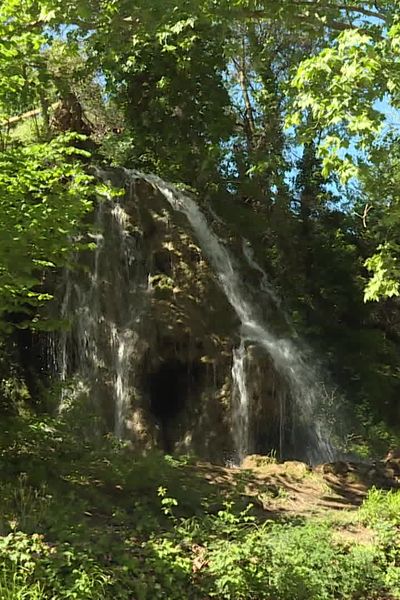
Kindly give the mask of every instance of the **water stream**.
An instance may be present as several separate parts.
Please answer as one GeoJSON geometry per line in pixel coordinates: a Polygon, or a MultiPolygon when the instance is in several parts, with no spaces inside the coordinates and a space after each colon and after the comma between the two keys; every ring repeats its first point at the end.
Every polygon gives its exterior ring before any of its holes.
{"type": "Polygon", "coordinates": [[[57,373],[64,384],[60,405],[60,411],[64,410],[69,402],[74,401],[80,396],[96,397],[96,403],[111,395],[114,402],[114,432],[117,437],[123,438],[127,426],[129,402],[133,392],[130,377],[132,360],[138,336],[135,330],[145,303],[144,299],[147,289],[147,279],[137,266],[140,261],[140,254],[130,227],[129,217],[120,204],[110,200],[99,201],[95,214],[94,231],[91,236],[96,244],[94,252],[90,254],[89,263],[77,272],[65,271],[62,284],[61,317],[71,322],[71,327],[60,335],[56,352],[57,373]]]}
{"type": "MultiPolygon", "coordinates": [[[[249,241],[244,238],[242,240],[242,248],[243,254],[247,263],[250,267],[261,275],[260,288],[277,307],[281,307],[281,300],[273,287],[270,282],[268,277],[266,273],[262,268],[256,261],[254,257],[254,253],[249,241]]],[[[285,320],[287,320],[286,315],[285,316],[285,320]]]]}
{"type": "Polygon", "coordinates": [[[212,264],[221,287],[241,322],[240,343],[234,353],[232,374],[236,390],[237,401],[233,411],[233,420],[237,419],[233,427],[239,461],[249,451],[251,444],[249,427],[250,413],[248,387],[246,383],[245,351],[247,342],[256,343],[269,354],[277,370],[286,382],[295,406],[295,417],[307,431],[308,437],[305,450],[306,458],[312,462],[330,460],[334,454],[321,412],[324,400],[323,389],[316,372],[306,360],[299,348],[289,339],[277,337],[262,317],[243,284],[240,272],[227,248],[210,228],[204,215],[195,201],[190,197],[171,185],[154,175],[148,175],[133,170],[125,172],[129,178],[144,180],[160,192],[174,209],[185,214],[202,249],[212,264]]]}
{"type": "Polygon", "coordinates": [[[250,404],[248,384],[246,374],[246,348],[245,339],[242,337],[239,347],[233,350],[232,378],[233,382],[233,398],[232,425],[233,437],[236,453],[236,458],[239,462],[252,451],[249,424],[250,426],[250,404]]]}
{"type": "MultiPolygon", "coordinates": [[[[97,404],[107,404],[107,398],[112,397],[114,430],[118,437],[123,438],[127,430],[132,399],[136,393],[133,367],[141,320],[148,303],[148,268],[142,255],[143,250],[132,230],[131,219],[119,201],[109,199],[100,201],[96,210],[93,237],[97,247],[86,259],[87,263],[79,273],[65,271],[59,305],[62,318],[71,321],[71,328],[59,335],[55,359],[58,373],[67,390],[69,381],[73,379],[74,394],[93,398],[97,404]]],[[[250,452],[254,451],[251,418],[251,395],[252,383],[247,375],[250,359],[249,346],[255,346],[269,356],[286,387],[276,394],[279,401],[279,451],[283,456],[289,401],[291,406],[291,417],[298,429],[306,432],[306,439],[301,440],[303,458],[315,462],[331,459],[333,453],[323,416],[324,393],[317,370],[313,368],[300,348],[291,339],[275,333],[255,297],[245,282],[240,268],[228,248],[212,230],[205,216],[194,199],[156,176],[125,170],[121,183],[127,185],[129,198],[134,199],[136,181],[144,181],[161,194],[173,209],[185,215],[203,252],[210,262],[220,287],[238,317],[237,344],[232,357],[232,436],[235,447],[235,461],[239,462],[250,452]]],[[[243,253],[248,266],[261,276],[261,291],[280,312],[280,302],[265,273],[255,260],[249,242],[243,241],[243,253]]],[[[61,410],[70,397],[64,390],[61,400],[61,410]]],[[[106,180],[109,174],[100,172],[98,176],[106,180]]]]}

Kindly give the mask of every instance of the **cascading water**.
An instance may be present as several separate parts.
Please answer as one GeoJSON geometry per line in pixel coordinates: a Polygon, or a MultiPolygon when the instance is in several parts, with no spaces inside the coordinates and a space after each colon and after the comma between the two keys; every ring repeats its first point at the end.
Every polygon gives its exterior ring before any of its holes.
{"type": "Polygon", "coordinates": [[[56,361],[59,377],[64,383],[60,406],[61,412],[66,406],[69,399],[73,400],[82,395],[96,397],[96,402],[104,396],[112,396],[114,400],[114,432],[117,437],[122,438],[126,430],[129,407],[133,392],[129,376],[137,338],[136,325],[139,321],[144,304],[143,298],[147,290],[147,278],[135,264],[140,261],[140,252],[130,229],[129,217],[120,205],[110,200],[99,201],[95,212],[94,233],[90,235],[97,245],[90,257],[90,264],[76,272],[65,271],[63,279],[63,289],[61,305],[61,317],[71,322],[71,329],[61,334],[56,355],[56,361]],[[74,379],[69,390],[68,385],[70,377],[74,379]]]}
{"type": "Polygon", "coordinates": [[[160,192],[174,209],[185,214],[193,229],[203,251],[208,257],[214,268],[221,286],[241,322],[241,340],[239,348],[234,353],[233,379],[238,393],[239,402],[234,409],[233,417],[240,416],[234,426],[237,448],[237,457],[239,461],[249,449],[249,415],[250,411],[248,389],[246,384],[244,355],[246,342],[256,343],[264,349],[272,359],[277,370],[285,380],[296,408],[294,418],[301,422],[308,435],[305,452],[305,458],[312,462],[330,460],[334,454],[323,420],[319,414],[323,397],[316,375],[301,353],[290,340],[276,337],[263,320],[256,306],[251,300],[241,280],[239,271],[235,266],[228,250],[211,230],[204,215],[194,200],[155,175],[148,175],[134,171],[126,171],[128,178],[144,180],[160,192]]]}
{"type": "MultiPolygon", "coordinates": [[[[141,229],[132,227],[132,220],[119,201],[108,199],[99,203],[96,209],[93,238],[96,243],[95,251],[88,254],[81,269],[64,273],[60,305],[61,318],[71,321],[71,329],[60,334],[56,354],[57,372],[66,385],[61,401],[61,409],[66,406],[70,397],[84,396],[94,410],[104,404],[108,421],[113,420],[115,434],[122,439],[131,429],[139,430],[137,415],[133,417],[133,399],[147,396],[147,406],[159,406],[158,417],[163,416],[161,398],[148,399],[149,390],[143,392],[143,382],[137,382],[138,348],[142,339],[142,321],[150,304],[151,290],[148,285],[151,266],[143,242],[141,229]]],[[[215,273],[219,286],[240,322],[237,345],[233,350],[231,375],[232,385],[231,433],[235,448],[235,461],[240,462],[246,454],[255,450],[253,407],[254,382],[249,375],[249,369],[253,366],[252,349],[256,348],[273,364],[279,380],[273,393],[279,409],[279,439],[277,443],[281,457],[285,455],[289,429],[302,439],[290,440],[291,454],[314,462],[332,459],[332,450],[320,411],[324,399],[316,372],[293,341],[275,333],[264,311],[260,310],[260,291],[264,296],[261,304],[272,306],[281,314],[279,300],[261,267],[256,263],[249,242],[243,242],[243,254],[249,268],[262,276],[260,289],[255,290],[245,283],[240,268],[224,244],[211,229],[205,216],[192,198],[155,176],[124,170],[117,180],[128,189],[128,202],[136,203],[136,183],[145,182],[166,200],[173,210],[185,215],[203,252],[215,273]]],[[[158,219],[169,220],[162,207],[158,219]]],[[[106,181],[110,174],[99,172],[98,176],[106,181]]],[[[156,363],[163,357],[157,354],[156,363]]]]}
{"type": "Polygon", "coordinates": [[[281,301],[270,282],[266,273],[255,260],[253,250],[249,241],[243,238],[242,242],[242,246],[243,254],[249,266],[254,270],[261,274],[261,278],[260,287],[262,291],[266,294],[277,307],[280,307],[281,301]]]}
{"type": "Polygon", "coordinates": [[[232,422],[233,436],[237,458],[240,461],[251,452],[250,441],[249,420],[250,402],[246,377],[246,349],[245,340],[242,339],[239,347],[233,350],[232,378],[234,386],[233,389],[233,424],[232,422]]]}

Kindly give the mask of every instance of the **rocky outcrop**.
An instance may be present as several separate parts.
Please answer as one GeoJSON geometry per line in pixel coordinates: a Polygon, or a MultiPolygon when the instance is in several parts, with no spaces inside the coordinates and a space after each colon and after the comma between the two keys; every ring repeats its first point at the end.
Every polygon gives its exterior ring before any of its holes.
{"type": "Polygon", "coordinates": [[[194,452],[215,460],[232,452],[232,444],[230,435],[231,419],[230,411],[232,346],[237,322],[233,311],[216,282],[209,264],[198,245],[188,224],[183,216],[173,212],[164,199],[145,183],[138,182],[125,207],[132,220],[140,230],[148,277],[148,303],[144,312],[140,329],[142,348],[140,355],[135,357],[138,386],[142,391],[150,420],[155,423],[156,443],[168,452],[194,452]]]}
{"type": "Polygon", "coordinates": [[[60,408],[65,409],[72,403],[96,414],[99,431],[112,431],[142,450],[157,446],[169,453],[193,453],[215,462],[226,462],[237,454],[237,423],[241,419],[248,436],[244,446],[247,452],[274,452],[279,456],[302,458],[300,446],[305,446],[300,418],[293,419],[292,399],[307,394],[306,406],[311,405],[310,382],[304,375],[303,363],[295,354],[295,347],[269,331],[261,315],[265,310],[272,315],[268,294],[254,300],[256,290],[252,280],[264,274],[249,255],[235,265],[199,213],[194,215],[203,225],[203,238],[200,244],[183,208],[176,210],[161,186],[153,185],[150,177],[140,177],[117,170],[100,174],[101,178],[125,189],[124,196],[100,201],[95,212],[92,236],[96,243],[96,249],[80,256],[77,269],[64,273],[56,294],[58,315],[70,323],[69,328],[60,334],[54,348],[53,363],[63,382],[64,390],[60,408]],[[238,415],[238,403],[244,401],[232,376],[233,351],[240,346],[245,365],[247,416],[238,415]],[[244,323],[255,323],[248,336],[241,334],[244,323]],[[271,352],[276,351],[280,368],[276,368],[271,352]],[[209,259],[214,251],[214,265],[209,259]]]}

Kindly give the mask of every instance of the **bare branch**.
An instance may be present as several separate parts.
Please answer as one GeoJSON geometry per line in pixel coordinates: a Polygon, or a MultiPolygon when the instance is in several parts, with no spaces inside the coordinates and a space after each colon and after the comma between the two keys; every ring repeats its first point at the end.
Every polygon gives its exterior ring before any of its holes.
{"type": "MultiPolygon", "coordinates": [[[[355,30],[371,35],[371,31],[367,28],[330,19],[320,23],[322,27],[328,27],[334,30],[340,31],[355,30]]],[[[259,10],[255,11],[247,11],[242,13],[242,19],[250,19],[261,20],[266,19],[271,17],[264,11],[259,10]]],[[[315,20],[311,19],[311,18],[304,15],[297,15],[294,17],[299,23],[306,22],[316,25],[315,20]]]]}
{"type": "MultiPolygon", "coordinates": [[[[40,115],[43,109],[39,108],[38,109],[34,109],[26,112],[22,114],[16,116],[10,117],[6,120],[0,123],[0,128],[8,128],[13,126],[22,121],[33,118],[40,115]]],[[[54,109],[59,104],[56,102],[51,105],[50,109],[54,109]]]]}
{"type": "Polygon", "coordinates": [[[366,230],[367,226],[367,218],[370,211],[372,210],[373,206],[368,203],[366,203],[364,207],[363,214],[361,215],[357,213],[354,214],[359,217],[362,221],[363,226],[366,230]]]}
{"type": "MultiPolygon", "coordinates": [[[[371,36],[378,36],[366,25],[358,25],[350,21],[340,20],[334,17],[334,11],[346,11],[348,18],[351,13],[378,19],[383,22],[387,21],[386,15],[382,12],[372,10],[352,4],[339,3],[335,4],[330,2],[322,3],[317,0],[287,0],[285,8],[292,6],[293,10],[292,18],[294,22],[305,23],[311,24],[315,27],[323,27],[338,31],[355,30],[365,33],[371,36]],[[313,10],[313,14],[304,14],[307,7],[313,10]]],[[[272,20],[277,18],[280,9],[282,5],[277,4],[276,11],[272,14],[266,9],[259,8],[254,10],[241,9],[236,14],[239,18],[253,20],[272,20]]],[[[336,15],[340,18],[340,14],[336,15]]]]}
{"type": "Polygon", "coordinates": [[[330,3],[323,4],[314,0],[292,0],[294,5],[313,6],[316,8],[320,8],[330,10],[344,10],[350,12],[355,12],[369,17],[376,18],[385,22],[386,22],[386,17],[383,13],[354,5],[340,4],[328,4],[330,3]]]}

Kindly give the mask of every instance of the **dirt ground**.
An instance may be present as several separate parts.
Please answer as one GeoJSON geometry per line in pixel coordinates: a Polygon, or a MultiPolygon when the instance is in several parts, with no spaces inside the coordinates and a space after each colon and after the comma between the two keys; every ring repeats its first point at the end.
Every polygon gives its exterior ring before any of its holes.
{"type": "Polygon", "coordinates": [[[337,531],[337,535],[349,541],[368,542],[373,534],[370,530],[363,526],[357,516],[357,510],[370,489],[374,487],[387,490],[400,488],[400,473],[395,466],[383,462],[363,463],[341,461],[319,465],[313,468],[301,462],[291,461],[279,463],[261,455],[253,455],[245,458],[240,467],[219,467],[206,463],[199,463],[192,467],[196,472],[196,476],[216,487],[216,510],[219,505],[218,499],[240,497],[244,506],[251,503],[260,518],[275,520],[305,520],[309,518],[325,520],[329,520],[337,531]]]}

